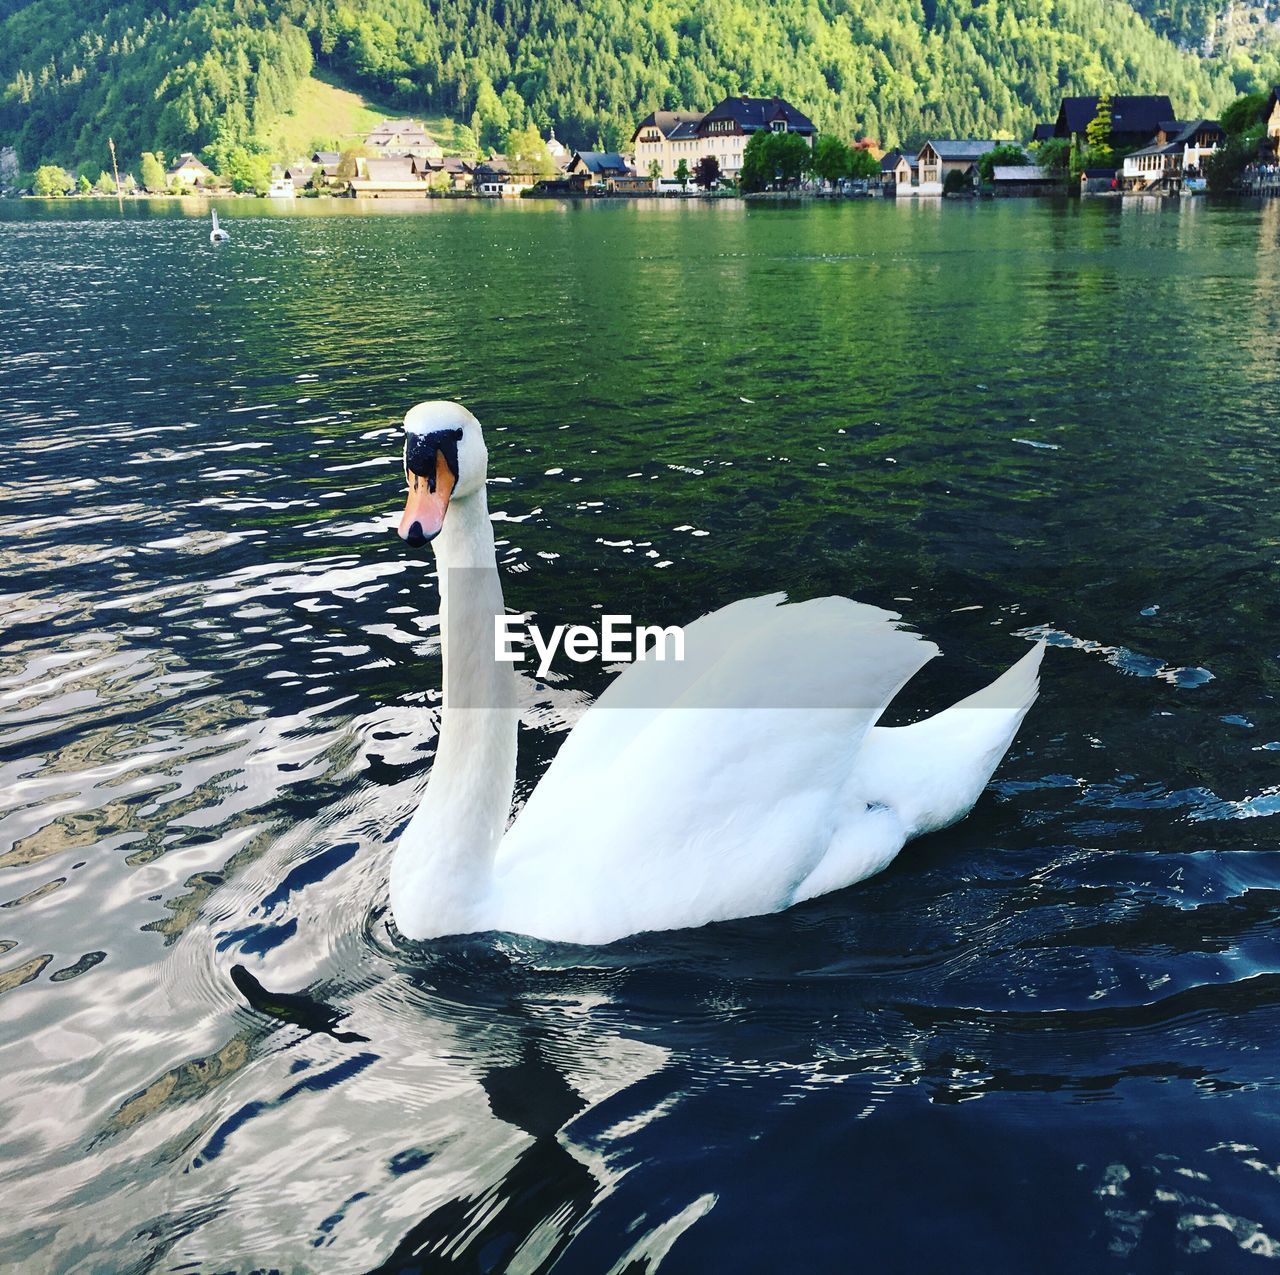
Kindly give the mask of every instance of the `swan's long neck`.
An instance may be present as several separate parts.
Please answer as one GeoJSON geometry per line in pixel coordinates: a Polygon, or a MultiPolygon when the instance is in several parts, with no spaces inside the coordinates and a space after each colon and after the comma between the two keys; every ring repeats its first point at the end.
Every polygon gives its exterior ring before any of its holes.
{"type": "Polygon", "coordinates": [[[433,543],[440,585],[444,703],[434,762],[424,798],[397,848],[391,872],[391,903],[397,925],[409,938],[425,938],[485,928],[481,907],[491,884],[494,859],[506,827],[514,788],[518,721],[513,668],[494,659],[494,616],[503,614],[503,599],[484,491],[451,504],[440,533],[433,543]]]}

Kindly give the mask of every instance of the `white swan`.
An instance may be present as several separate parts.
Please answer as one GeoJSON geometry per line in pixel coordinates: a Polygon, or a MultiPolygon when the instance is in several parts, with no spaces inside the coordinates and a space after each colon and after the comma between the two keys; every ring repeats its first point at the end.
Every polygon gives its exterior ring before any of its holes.
{"type": "Polygon", "coordinates": [[[836,596],[784,606],[781,594],[738,601],[686,627],[684,661],[630,664],[578,723],[509,829],[519,727],[513,668],[494,659],[494,618],[504,611],[485,490],[487,455],[479,423],[458,403],[417,404],[405,417],[405,470],[410,492],[398,533],[413,545],[431,538],[439,570],[444,699],[435,759],[423,800],[393,853],[390,901],[397,928],[410,940],[484,931],[510,931],[549,940],[596,944],[633,934],[768,913],[858,881],[888,866],[908,839],[963,818],[975,803],[1037,694],[1042,643],[987,688],[933,717],[899,729],[873,723],[903,684],[938,652],[936,646],[898,627],[895,614],[836,596]]]}
{"type": "Polygon", "coordinates": [[[228,231],[220,227],[216,209],[211,210],[212,222],[212,227],[209,237],[211,243],[215,244],[228,241],[230,236],[228,231]]]}

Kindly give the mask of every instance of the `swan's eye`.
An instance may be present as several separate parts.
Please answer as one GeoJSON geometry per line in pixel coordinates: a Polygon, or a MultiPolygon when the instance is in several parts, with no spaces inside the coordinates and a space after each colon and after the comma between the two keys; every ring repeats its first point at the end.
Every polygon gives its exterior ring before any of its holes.
{"type": "Polygon", "coordinates": [[[458,444],[464,432],[460,429],[452,429],[423,434],[409,433],[406,438],[405,449],[405,469],[412,488],[414,476],[426,479],[429,491],[435,492],[437,483],[437,475],[442,461],[452,479],[451,485],[456,483],[459,477],[458,444]]]}

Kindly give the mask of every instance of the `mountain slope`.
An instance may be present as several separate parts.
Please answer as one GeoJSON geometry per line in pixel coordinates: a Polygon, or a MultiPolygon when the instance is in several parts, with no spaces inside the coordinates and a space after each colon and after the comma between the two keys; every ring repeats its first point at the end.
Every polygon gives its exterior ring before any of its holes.
{"type": "Polygon", "coordinates": [[[1024,133],[1035,120],[1055,111],[1060,93],[1122,86],[1132,92],[1166,91],[1185,113],[1217,109],[1234,94],[1226,72],[1155,34],[1129,6],[1110,0],[814,0],[659,0],[643,5],[612,0],[479,0],[435,7],[420,0],[377,0],[372,9],[337,6],[322,13],[318,58],[415,106],[415,98],[469,118],[474,111],[493,141],[527,102],[539,123],[554,122],[571,141],[615,144],[628,137],[639,110],[709,104],[727,92],[781,93],[807,109],[824,128],[868,133],[892,142],[923,133],[1024,133]]]}
{"type": "Polygon", "coordinates": [[[238,142],[263,128],[292,103],[313,62],[308,36],[265,0],[203,0],[185,5],[132,0],[125,4],[79,3],[74,0],[38,0],[17,8],[0,27],[0,139],[16,145],[22,162],[29,167],[46,159],[78,161],[92,156],[104,163],[107,135],[113,135],[122,156],[132,165],[141,150],[159,148],[173,155],[184,149],[198,149],[221,137],[238,142]]]}
{"type": "Polygon", "coordinates": [[[1249,58],[1236,50],[1233,69],[1155,32],[1131,6],[1110,0],[644,0],[262,0],[29,0],[0,0],[0,142],[16,143],[23,164],[100,158],[109,132],[129,164],[143,148],[198,149],[269,137],[306,82],[312,61],[410,114],[444,114],[471,122],[484,144],[499,144],[508,128],[531,120],[576,146],[625,143],[638,116],[655,107],[707,106],[729,91],[786,95],[825,128],[903,142],[924,134],[1025,135],[1035,120],[1052,116],[1062,93],[1098,91],[1168,92],[1181,116],[1218,111],[1252,76],[1249,58]]]}

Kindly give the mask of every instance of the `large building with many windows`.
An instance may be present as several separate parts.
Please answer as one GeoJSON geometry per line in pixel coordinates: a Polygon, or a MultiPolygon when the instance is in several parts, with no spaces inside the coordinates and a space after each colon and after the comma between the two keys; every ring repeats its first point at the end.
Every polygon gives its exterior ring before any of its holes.
{"type": "Polygon", "coordinates": [[[798,133],[812,146],[817,130],[810,119],[784,99],[777,97],[763,98],[728,96],[706,113],[683,111],[655,111],[640,122],[633,136],[636,172],[643,175],[649,173],[651,163],[658,161],[660,178],[673,179],[682,158],[691,177],[699,161],[706,156],[715,157],[722,175],[735,179],[742,168],[743,153],[750,137],[761,130],[798,133]]]}
{"type": "Polygon", "coordinates": [[[656,162],[659,166],[658,177],[673,180],[681,158],[685,159],[688,172],[692,174],[697,158],[697,128],[703,117],[702,112],[672,111],[655,111],[643,119],[633,134],[634,166],[638,175],[650,175],[652,165],[656,162]]]}

